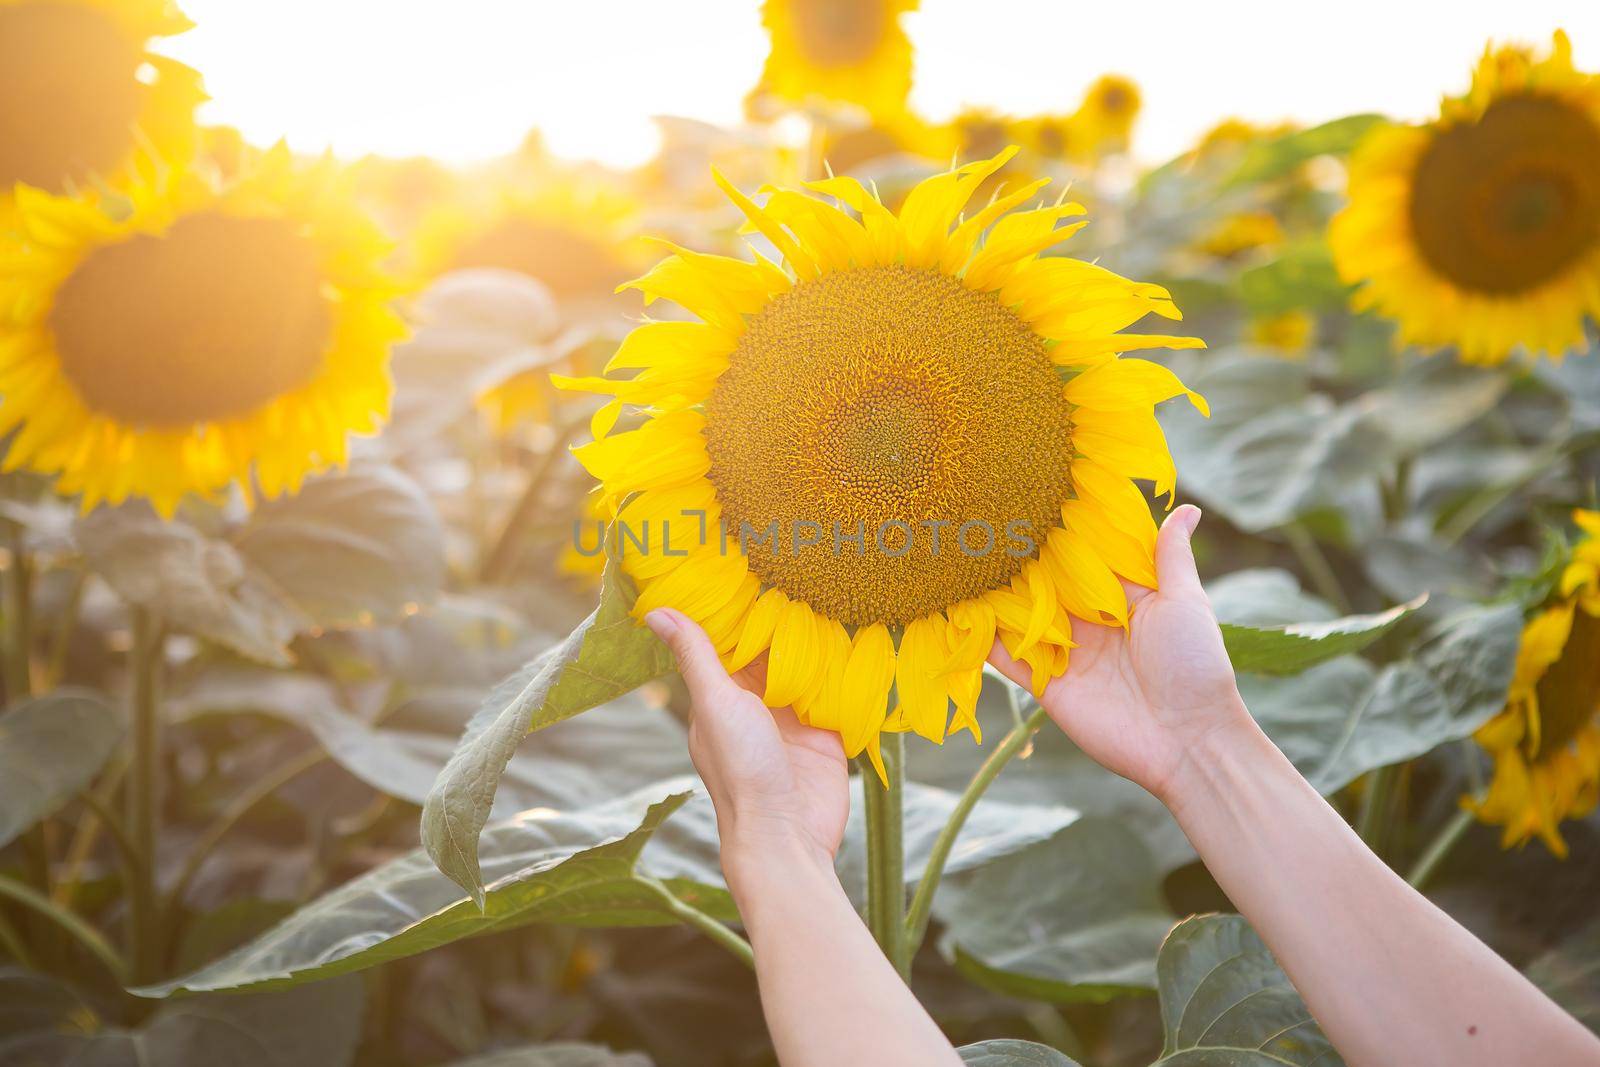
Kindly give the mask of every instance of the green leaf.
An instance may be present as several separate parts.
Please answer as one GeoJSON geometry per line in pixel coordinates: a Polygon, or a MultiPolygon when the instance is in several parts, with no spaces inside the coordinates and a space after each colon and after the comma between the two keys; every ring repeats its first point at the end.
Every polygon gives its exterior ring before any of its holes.
{"type": "Polygon", "coordinates": [[[482,904],[484,882],[479,869],[478,836],[490,813],[498,783],[518,744],[526,734],[564,720],[628,692],[673,668],[670,650],[629,616],[633,597],[614,563],[607,564],[600,601],[595,611],[558,645],[531,662],[498,686],[474,713],[455,752],[439,776],[423,807],[421,830],[423,845],[441,870],[482,904]]]}
{"type": "Polygon", "coordinates": [[[1327,602],[1303,591],[1297,577],[1289,571],[1277,568],[1250,568],[1226,574],[1205,583],[1205,590],[1215,616],[1222,622],[1244,627],[1267,628],[1307,622],[1325,622],[1335,618],[1337,613],[1327,602]]]}
{"type": "Polygon", "coordinates": [[[1290,132],[1252,144],[1238,167],[1225,183],[1229,187],[1265,181],[1284,176],[1300,165],[1318,156],[1347,154],[1374,127],[1387,121],[1383,116],[1375,114],[1357,114],[1338,119],[1310,128],[1290,132]]]}
{"type": "Polygon", "coordinates": [[[1454,434],[1473,423],[1498,405],[1510,386],[1510,376],[1501,369],[1467,365],[1450,356],[1408,360],[1389,383],[1364,395],[1358,400],[1389,438],[1399,455],[1411,455],[1454,434]]]}
{"type": "Polygon", "coordinates": [[[286,593],[315,624],[326,627],[345,626],[397,619],[437,597],[445,576],[443,529],[432,503],[417,484],[391,466],[366,465],[308,481],[297,494],[261,504],[232,538],[240,554],[286,593]]]}
{"type": "MultiPolygon", "coordinates": [[[[342,704],[337,688],[315,675],[247,668],[210,670],[167,700],[169,714],[182,719],[208,714],[266,713],[308,731],[349,772],[381,793],[421,806],[455,749],[457,737],[479,697],[461,686],[431,691],[398,708],[379,725],[368,721],[342,704]]],[[[638,694],[626,694],[581,716],[552,726],[524,740],[500,782],[489,817],[505,818],[530,807],[545,806],[569,809],[599,804],[619,794],[692,771],[684,728],[664,709],[650,706],[638,694]]]]}
{"type": "Polygon", "coordinates": [[[1377,614],[1347,616],[1327,621],[1298,623],[1270,628],[1257,628],[1222,622],[1221,630],[1228,653],[1236,671],[1276,675],[1295,674],[1339,656],[1359,652],[1391,631],[1401,620],[1421,608],[1428,596],[1424,594],[1410,602],[1377,614]]]}
{"type": "Polygon", "coordinates": [[[1292,677],[1240,676],[1240,695],[1267,733],[1307,779],[1325,795],[1337,790],[1367,771],[1415,758],[1441,744],[1466,737],[1503,706],[1520,636],[1520,613],[1514,605],[1470,609],[1435,626],[1409,657],[1378,668],[1354,656],[1334,660],[1292,677]]]}
{"type": "Polygon", "coordinates": [[[1084,818],[1043,842],[946,880],[934,902],[935,913],[945,927],[939,946],[961,971],[980,984],[1006,994],[1056,1002],[1097,1001],[1154,988],[1156,950],[1173,921],[1160,896],[1160,876],[1147,849],[1123,827],[1110,820],[1084,818]]]}
{"type": "Polygon", "coordinates": [[[367,968],[470,937],[539,922],[579,925],[650,925],[676,922],[652,893],[633,878],[640,851],[663,821],[689,797],[690,781],[681,779],[642,790],[595,808],[570,812],[539,808],[490,827],[484,834],[484,862],[489,880],[481,907],[440,874],[421,849],[382,865],[309,904],[245,946],[185,977],[133,990],[139,996],[166,997],[174,993],[293,986],[367,968]]]}
{"type": "Polygon", "coordinates": [[[1077,1062],[1058,1051],[1045,1045],[1014,1039],[998,1039],[963,1046],[957,1050],[963,1063],[971,1067],[1079,1067],[1077,1062]]]}
{"type": "Polygon", "coordinates": [[[250,659],[279,667],[292,662],[287,646],[296,633],[311,626],[311,619],[270,579],[227,542],[209,537],[181,520],[163,521],[146,503],[138,502],[115,508],[102,507],[77,521],[73,535],[90,568],[102,577],[126,603],[148,609],[173,626],[225,646],[250,659]]]}
{"type": "Polygon", "coordinates": [[[342,979],[303,989],[238,996],[197,997],[163,1006],[137,1029],[126,1029],[99,1021],[91,1008],[69,990],[37,976],[0,970],[0,1061],[10,1064],[92,1064],[96,1067],[142,1067],[172,1064],[225,1064],[229,1067],[338,1067],[353,1062],[362,1027],[364,988],[360,979],[342,979]]]}
{"type": "Polygon", "coordinates": [[[1174,928],[1161,947],[1157,968],[1165,1040],[1162,1056],[1153,1067],[1315,1067],[1336,1067],[1343,1062],[1316,1024],[1296,990],[1253,930],[1237,915],[1208,915],[1188,918],[1174,928]]]}
{"type": "Polygon", "coordinates": [[[1306,308],[1323,310],[1344,307],[1347,297],[1347,287],[1338,275],[1329,247],[1319,238],[1288,246],[1274,260],[1246,270],[1238,278],[1239,299],[1246,308],[1258,314],[1271,315],[1306,308]]]}
{"type": "Polygon", "coordinates": [[[1164,405],[1157,413],[1178,466],[1181,486],[1246,533],[1276,528],[1323,508],[1343,509],[1351,493],[1370,490],[1379,476],[1391,473],[1395,448],[1369,411],[1358,404],[1341,404],[1310,389],[1305,366],[1218,351],[1189,376],[1190,385],[1209,399],[1213,415],[1209,421],[1182,405],[1164,405]]]}
{"type": "Polygon", "coordinates": [[[1600,1034],[1600,920],[1586,926],[1566,942],[1542,954],[1524,969],[1526,977],[1593,1032],[1600,1034]]]}
{"type": "Polygon", "coordinates": [[[20,702],[0,717],[0,783],[4,783],[4,803],[0,805],[0,847],[4,847],[37,822],[55,812],[89,784],[114,753],[123,733],[122,719],[97,693],[67,689],[20,702]]]}
{"type": "Polygon", "coordinates": [[[474,1056],[452,1062],[448,1067],[652,1067],[652,1059],[640,1052],[615,1052],[603,1046],[584,1043],[564,1042],[507,1049],[474,1056]]]}

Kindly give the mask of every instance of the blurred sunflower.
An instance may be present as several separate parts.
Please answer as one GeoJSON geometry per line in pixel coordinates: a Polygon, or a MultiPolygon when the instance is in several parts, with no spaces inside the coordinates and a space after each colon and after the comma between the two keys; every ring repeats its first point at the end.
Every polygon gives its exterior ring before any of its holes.
{"type": "Polygon", "coordinates": [[[1031,671],[1035,692],[1065,668],[1073,628],[1068,616],[1125,626],[1129,609],[1119,577],[1152,586],[1155,526],[1136,477],[1170,495],[1176,475],[1152,406],[1175,395],[1205,403],[1158,363],[1118,358],[1125,350],[1202,346],[1198,339],[1117,332],[1150,314],[1179,318],[1167,292],[1077,260],[1043,255],[1085,225],[1074,202],[1018,210],[1047,183],[1034,182],[962,216],[975,191],[1014,155],[1013,148],[922,181],[895,214],[848,176],[807,183],[807,190],[776,189],[761,208],[718,176],[718,183],[789,266],[678,251],[633,284],[648,300],[672,299],[701,320],[647,322],[628,336],[606,369],[638,373],[557,383],[616,397],[594,419],[596,440],[575,450],[624,529],[649,533],[651,550],[619,544],[624,568],[641,586],[636,614],[669,604],[702,623],[731,670],[769,651],[765,701],[842,735],[847,752],[877,755],[880,730],[911,730],[938,742],[951,730],[972,729],[982,665],[996,634],[1031,671]],[[612,435],[623,402],[642,409],[643,426],[612,435]],[[891,684],[901,703],[886,719],[891,684]]]}
{"type": "Polygon", "coordinates": [[[1121,75],[1103,75],[1091,85],[1078,109],[1068,120],[1070,131],[1066,139],[1066,145],[1073,157],[1082,161],[1093,161],[1110,154],[1126,151],[1130,141],[1132,129],[1142,106],[1142,97],[1136,83],[1121,75]]]}
{"type": "Polygon", "coordinates": [[[1291,309],[1277,313],[1254,315],[1245,328],[1245,340],[1286,359],[1303,359],[1308,349],[1316,337],[1317,317],[1305,309],[1291,309]]]}
{"type": "Polygon", "coordinates": [[[129,188],[126,212],[112,219],[91,199],[60,197],[23,187],[16,198],[27,247],[0,275],[0,300],[15,313],[0,329],[0,432],[14,432],[3,466],[57,475],[59,492],[80,495],[85,509],[139,495],[170,516],[185,493],[213,495],[234,480],[270,496],[296,490],[307,473],[345,461],[348,433],[374,431],[388,409],[388,347],[404,330],[388,304],[397,289],[376,267],[389,249],[373,226],[347,208],[330,166],[298,171],[281,145],[236,184],[220,189],[189,171],[129,188]]]}
{"type": "MultiPolygon", "coordinates": [[[[544,284],[566,317],[616,316],[625,308],[614,294],[639,265],[640,245],[631,233],[638,206],[626,195],[569,178],[550,177],[535,191],[506,191],[487,208],[458,201],[439,206],[422,219],[414,238],[415,272],[426,280],[461,269],[490,268],[519,272],[544,284]]],[[[480,407],[497,432],[504,433],[525,422],[547,422],[552,398],[546,370],[519,374],[480,397],[480,407]]],[[[568,364],[566,371],[582,371],[582,365],[568,364]]]]}
{"type": "Polygon", "coordinates": [[[903,111],[912,79],[912,48],[901,25],[902,15],[917,8],[921,0],[765,0],[761,13],[772,45],[753,98],[769,97],[800,104],[817,99],[856,104],[874,115],[890,115],[903,111]]]}
{"type": "Polygon", "coordinates": [[[1568,37],[1557,31],[1549,56],[1539,59],[1526,48],[1508,47],[1484,53],[1467,96],[1445,100],[1439,119],[1424,126],[1381,126],[1363,141],[1350,162],[1349,205],[1332,221],[1330,240],[1339,270],[1345,281],[1362,286],[1353,299],[1358,310],[1373,309],[1397,322],[1399,341],[1429,348],[1454,344],[1465,362],[1502,363],[1518,347],[1556,357],[1584,344],[1584,317],[1600,314],[1600,80],[1573,68],[1568,37]]]}
{"type": "Polygon", "coordinates": [[[194,108],[205,98],[198,73],[184,65],[148,51],[150,39],[182,33],[193,25],[167,0],[0,0],[0,222],[4,221],[13,188],[18,182],[58,194],[96,178],[119,180],[131,177],[137,159],[150,155],[169,163],[185,163],[195,149],[194,108]]]}
{"type": "Polygon", "coordinates": [[[1257,250],[1282,244],[1285,236],[1281,223],[1271,212],[1258,210],[1236,212],[1227,216],[1199,239],[1195,245],[1196,250],[1218,259],[1232,259],[1257,250]]]}
{"type": "Polygon", "coordinates": [[[1503,827],[1502,848],[1521,844],[1536,834],[1557,857],[1565,857],[1568,851],[1557,827],[1563,819],[1580,817],[1595,808],[1600,784],[1600,599],[1600,512],[1579,510],[1572,516],[1583,534],[1559,580],[1559,600],[1543,609],[1525,626],[1505,709],[1478,730],[1474,737],[1494,757],[1495,769],[1488,793],[1481,802],[1466,801],[1482,822],[1503,827]]]}

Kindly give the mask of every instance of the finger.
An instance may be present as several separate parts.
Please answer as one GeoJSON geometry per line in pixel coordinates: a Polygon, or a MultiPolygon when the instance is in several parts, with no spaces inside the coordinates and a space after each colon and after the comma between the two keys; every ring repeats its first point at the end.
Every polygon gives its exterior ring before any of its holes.
{"type": "Polygon", "coordinates": [[[702,629],[688,617],[673,609],[661,608],[647,613],[644,621],[654,634],[668,645],[693,699],[698,703],[732,681],[720,663],[714,647],[702,629]]]}
{"type": "Polygon", "coordinates": [[[1204,597],[1193,556],[1191,537],[1201,518],[1201,510],[1193,505],[1182,505],[1167,517],[1158,534],[1155,553],[1156,566],[1161,594],[1188,597],[1204,597]]]}
{"type": "Polygon", "coordinates": [[[1010,681],[1025,688],[1031,686],[1032,672],[1030,667],[1013,659],[1001,641],[996,639],[988,657],[988,662],[1010,681]]]}

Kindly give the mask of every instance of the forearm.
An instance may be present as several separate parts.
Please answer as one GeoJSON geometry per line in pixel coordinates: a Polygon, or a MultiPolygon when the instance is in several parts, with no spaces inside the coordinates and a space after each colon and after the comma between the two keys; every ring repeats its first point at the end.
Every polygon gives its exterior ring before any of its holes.
{"type": "Polygon", "coordinates": [[[1600,1062],[1600,1042],[1497,955],[1403,881],[1377,857],[1254,725],[1217,733],[1189,759],[1166,799],[1213,876],[1273,951],[1322,1027],[1352,1067],[1369,1067],[1397,1063],[1467,1067],[1527,1063],[1575,1067],[1600,1062]]]}
{"type": "Polygon", "coordinates": [[[796,848],[752,857],[741,856],[727,863],[729,881],[753,947],[763,1010],[782,1067],[836,1067],[840,1064],[867,1063],[889,1067],[935,1067],[960,1064],[953,1048],[880,951],[851,904],[826,858],[796,848]]]}

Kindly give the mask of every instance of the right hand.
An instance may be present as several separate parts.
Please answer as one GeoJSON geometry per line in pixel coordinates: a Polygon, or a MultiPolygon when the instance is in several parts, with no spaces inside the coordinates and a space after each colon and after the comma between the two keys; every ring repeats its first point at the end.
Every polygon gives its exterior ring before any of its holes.
{"type": "MultiPolygon", "coordinates": [[[[1067,672],[1050,682],[1040,700],[1048,715],[1093,759],[1171,804],[1186,768],[1216,741],[1253,735],[1259,731],[1239,696],[1219,628],[1197,574],[1189,541],[1201,515],[1199,509],[1187,504],[1169,515],[1158,536],[1155,555],[1160,591],[1129,585],[1130,632],[1073,619],[1072,638],[1078,645],[1070,651],[1067,672]]],[[[989,661],[1016,684],[1027,686],[1030,669],[1014,662],[997,640],[989,661]]]]}

